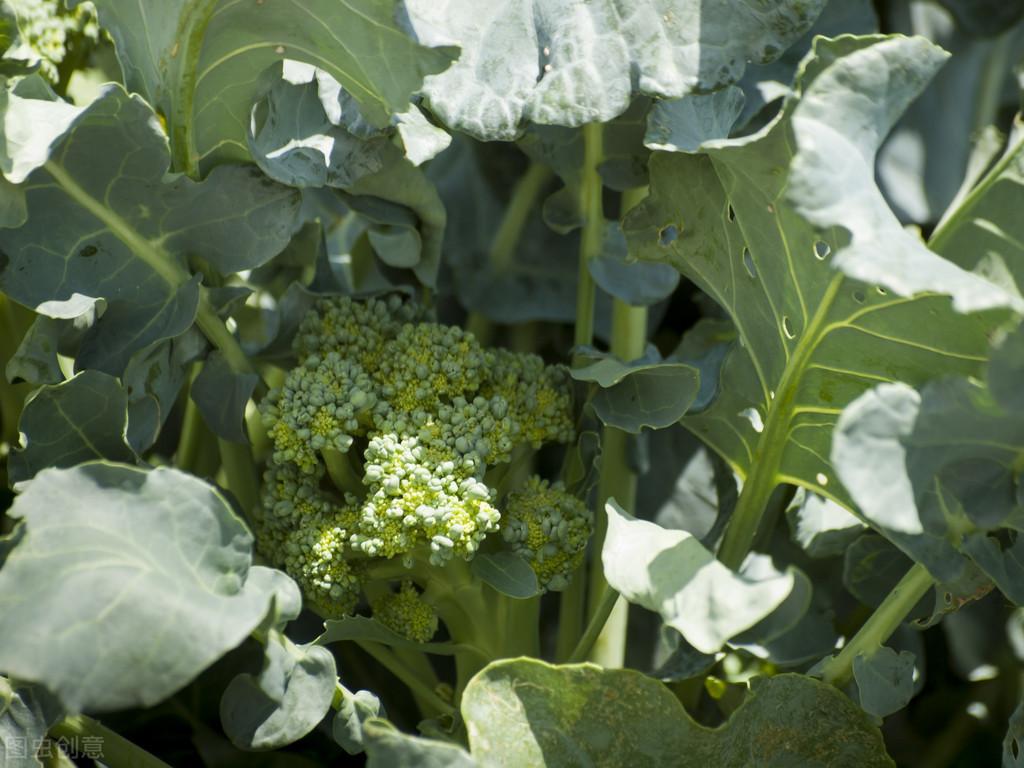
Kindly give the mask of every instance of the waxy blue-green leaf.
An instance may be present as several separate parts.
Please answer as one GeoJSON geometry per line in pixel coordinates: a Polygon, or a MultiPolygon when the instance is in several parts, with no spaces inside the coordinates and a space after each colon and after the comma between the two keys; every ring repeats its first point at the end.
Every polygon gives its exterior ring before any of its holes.
{"type": "Polygon", "coordinates": [[[91,463],[68,469],[47,469],[38,474],[8,512],[25,523],[15,531],[16,543],[0,567],[0,669],[20,679],[41,683],[56,693],[69,712],[100,711],[152,706],[173,694],[242,640],[264,619],[273,595],[273,581],[259,575],[267,569],[252,565],[252,536],[218,490],[190,475],[166,467],[148,471],[117,464],[91,463]]]}
{"type": "Polygon", "coordinates": [[[905,707],[914,695],[914,654],[906,651],[897,652],[890,648],[884,646],[869,655],[860,654],[853,660],[853,673],[857,688],[859,702],[865,711],[877,717],[885,717],[905,707]]]}
{"type": "Polygon", "coordinates": [[[24,381],[34,385],[56,384],[62,381],[64,377],[58,357],[62,324],[60,320],[40,314],[35,318],[22,339],[15,354],[8,360],[4,371],[7,381],[12,382],[24,381]]]}
{"type": "Polygon", "coordinates": [[[494,662],[472,679],[463,695],[462,712],[469,736],[470,752],[484,766],[587,766],[606,768],[627,765],[655,766],[704,765],[719,768],[761,768],[798,765],[802,768],[854,765],[869,768],[894,765],[886,755],[881,735],[868,717],[834,687],[803,676],[787,674],[754,679],[748,695],[723,725],[713,729],[695,723],[669,689],[658,681],[632,670],[604,669],[591,664],[555,666],[537,660],[519,659],[494,662]]]}
{"type": "Polygon", "coordinates": [[[793,540],[811,557],[820,558],[841,555],[866,528],[866,524],[843,507],[831,500],[806,491],[801,488],[796,493],[791,504],[785,511],[793,540]]]}
{"type": "Polygon", "coordinates": [[[253,158],[270,177],[285,184],[302,188],[332,187],[348,193],[350,206],[373,223],[367,235],[379,257],[389,266],[412,269],[422,282],[433,285],[438,271],[446,217],[444,206],[432,183],[385,133],[367,126],[351,100],[339,100],[339,85],[324,72],[296,62],[286,61],[268,71],[263,79],[270,83],[262,100],[254,107],[251,129],[247,134],[253,158]]]}
{"type": "Polygon", "coordinates": [[[657,429],[667,427],[679,421],[694,401],[700,389],[699,369],[685,363],[674,361],[661,361],[653,346],[643,358],[626,363],[611,355],[595,351],[587,353],[585,364],[570,370],[575,380],[596,383],[599,388],[590,401],[602,423],[635,434],[641,432],[644,427],[657,429]]]}
{"type": "Polygon", "coordinates": [[[36,755],[36,748],[46,736],[49,729],[63,714],[51,695],[39,686],[20,684],[13,685],[5,677],[0,677],[0,767],[5,768],[39,768],[43,765],[36,755]]]}
{"type": "Polygon", "coordinates": [[[588,261],[588,269],[596,285],[612,296],[634,306],[647,306],[663,300],[672,295],[680,281],[680,274],[669,265],[646,262],[629,261],[626,242],[618,222],[607,222],[601,251],[588,261]]]}
{"type": "Polygon", "coordinates": [[[649,149],[672,152],[696,152],[705,141],[727,138],[743,108],[744,96],[740,88],[731,85],[711,93],[690,94],[676,100],[656,101],[648,115],[644,143],[649,149]]]}
{"type": "Polygon", "coordinates": [[[384,709],[378,697],[369,691],[363,690],[354,692],[346,691],[332,723],[332,737],[349,755],[357,755],[365,751],[364,724],[372,718],[385,718],[384,709]]]}
{"type": "Polygon", "coordinates": [[[1009,720],[1007,731],[1003,744],[1002,764],[1003,768],[1024,768],[1024,693],[1021,698],[1009,720]]]}
{"type": "Polygon", "coordinates": [[[328,649],[317,646],[298,646],[280,631],[271,630],[266,639],[263,666],[258,675],[243,673],[233,678],[224,691],[220,703],[220,720],[225,732],[234,745],[246,750],[268,750],[283,747],[304,737],[321,721],[330,709],[337,681],[337,675],[334,657],[328,649]]]}
{"type": "MultiPolygon", "coordinates": [[[[921,40],[869,37],[816,42],[815,54],[803,63],[802,96],[793,96],[773,123],[755,136],[705,144],[706,155],[654,154],[651,163],[651,195],[628,215],[624,226],[633,253],[641,258],[672,263],[727,311],[739,336],[722,365],[716,398],[707,409],[685,416],[682,422],[718,452],[746,482],[739,507],[758,515],[772,488],[782,481],[798,485],[850,507],[851,501],[837,484],[828,458],[832,429],[843,406],[877,382],[897,380],[919,383],[941,372],[974,373],[986,357],[987,333],[997,318],[957,314],[946,296],[937,295],[893,296],[887,289],[855,281],[832,268],[834,256],[849,240],[840,225],[820,232],[797,213],[790,202],[789,170],[798,140],[811,143],[820,131],[829,138],[837,132],[821,121],[842,119],[880,136],[942,59],[935,49],[921,40]],[[856,122],[848,106],[855,101],[863,108],[856,122]],[[803,110],[804,98],[820,120],[811,120],[803,110]],[[874,94],[872,100],[856,99],[858,89],[874,94]],[[829,88],[813,86],[826,75],[829,88]]],[[[837,160],[852,154],[844,149],[828,161],[829,180],[811,192],[821,201],[862,181],[859,154],[850,162],[851,182],[837,160]]],[[[926,251],[920,267],[927,274],[957,274],[956,291],[988,285],[926,251]]],[[[809,153],[802,161],[805,171],[811,168],[809,153]]],[[[900,265],[898,254],[885,262],[900,265]]]]}
{"type": "MultiPolygon", "coordinates": [[[[1020,530],[1020,472],[1024,459],[1024,414],[1015,391],[1002,403],[982,381],[949,377],[928,383],[919,392],[904,384],[879,385],[846,407],[837,425],[832,455],[839,476],[868,522],[941,581],[956,582],[969,576],[969,557],[1015,604],[1024,601],[1024,574],[1020,567],[1022,538],[1000,542],[988,534],[1005,529],[1020,530]]],[[[1004,378],[1020,370],[1019,351],[1023,332],[1019,329],[993,348],[988,375],[1002,387],[1004,378]]]]}
{"type": "Polygon", "coordinates": [[[259,380],[256,373],[240,373],[233,371],[224,356],[218,351],[214,351],[207,359],[192,385],[190,393],[206,424],[215,434],[227,440],[238,443],[249,443],[244,421],[245,410],[259,380]]]}
{"type": "Polygon", "coordinates": [[[468,0],[440,4],[426,0],[407,0],[408,23],[420,41],[430,45],[454,43],[463,49],[457,62],[445,72],[426,78],[423,90],[432,111],[448,126],[486,140],[514,140],[526,123],[575,126],[609,120],[625,111],[635,95],[642,93],[663,98],[677,98],[691,92],[715,90],[740,78],[748,61],[771,61],[810,26],[826,0],[774,0],[753,5],[735,0],[711,3],[700,0],[640,0],[626,4],[613,0],[521,0],[484,6],[468,0]]]}
{"type": "Polygon", "coordinates": [[[412,736],[399,732],[390,722],[372,717],[363,726],[364,745],[367,756],[366,768],[480,768],[479,763],[475,760],[461,747],[453,743],[412,736]]]}
{"type": "Polygon", "coordinates": [[[667,624],[679,631],[694,648],[705,653],[715,653],[730,639],[758,623],[785,602],[794,588],[795,578],[792,573],[775,572],[757,579],[732,571],[723,565],[690,534],[680,530],[665,529],[653,523],[633,518],[611,501],[606,506],[608,517],[608,532],[602,552],[602,561],[607,582],[628,600],[658,613],[667,624]]]}
{"type": "MultiPolygon", "coordinates": [[[[197,311],[200,288],[185,266],[186,257],[200,257],[219,271],[230,272],[262,264],[283,248],[297,224],[298,192],[269,182],[253,167],[234,166],[219,168],[205,182],[195,183],[184,177],[165,177],[169,161],[166,140],[150,108],[118,87],[109,85],[100,97],[77,116],[64,134],[44,151],[31,144],[18,157],[30,156],[35,167],[20,188],[26,196],[29,218],[20,228],[3,230],[3,254],[0,258],[0,285],[13,299],[56,318],[81,314],[83,301],[106,300],[105,311],[83,338],[76,364],[120,376],[131,355],[157,341],[179,335],[191,326],[197,311]],[[66,303],[78,299],[72,313],[66,303]]],[[[0,118],[7,122],[28,103],[35,109],[63,110],[60,102],[24,100],[10,103],[0,118]]]]}
{"type": "Polygon", "coordinates": [[[1024,123],[1018,115],[1012,133],[1003,152],[990,169],[963,197],[951,206],[929,240],[929,247],[964,268],[978,271],[1003,268],[1012,282],[1011,290],[1024,293],[1024,222],[1019,214],[1019,201],[1024,191],[1024,123]]]}
{"type": "Polygon", "coordinates": [[[828,44],[819,40],[814,47],[818,62],[806,63],[800,98],[792,111],[791,122],[796,148],[785,194],[797,213],[822,230],[841,226],[849,235],[849,240],[838,247],[833,257],[833,267],[858,280],[882,286],[898,296],[909,297],[926,291],[950,295],[957,310],[967,312],[1007,306],[1024,312],[1024,300],[934,255],[914,232],[905,230],[884,199],[874,180],[875,156],[883,138],[892,127],[895,117],[917,96],[949,54],[922,38],[864,38],[842,37],[828,44]],[[865,39],[875,43],[864,46],[865,39]]]}
{"type": "Polygon", "coordinates": [[[24,445],[11,453],[8,468],[9,479],[12,484],[31,479],[38,472],[49,467],[70,467],[83,462],[102,459],[134,463],[137,457],[127,441],[128,415],[128,397],[116,378],[98,371],[84,371],[66,382],[42,387],[31,396],[22,412],[18,427],[24,438],[24,445]]]}
{"type": "Polygon", "coordinates": [[[475,556],[470,566],[474,575],[502,594],[518,599],[527,599],[540,593],[536,573],[527,561],[520,556],[510,552],[496,552],[494,553],[482,553],[475,556]]]}
{"type": "Polygon", "coordinates": [[[327,620],[324,624],[324,632],[316,638],[315,643],[321,645],[344,641],[367,642],[379,643],[390,647],[412,649],[432,654],[443,655],[453,655],[463,650],[476,650],[465,645],[446,641],[438,642],[420,643],[409,639],[395,632],[374,619],[362,616],[347,616],[336,620],[327,620]]]}
{"type": "Polygon", "coordinates": [[[201,163],[206,170],[221,162],[246,160],[249,111],[258,94],[258,75],[273,63],[288,57],[324,68],[356,98],[364,114],[376,125],[385,125],[393,113],[406,111],[410,95],[419,88],[425,75],[444,70],[458,50],[452,48],[429,49],[415,43],[401,30],[396,0],[287,0],[280,2],[229,0],[162,0],[158,3],[100,0],[96,3],[101,23],[113,36],[128,88],[141,94],[167,119],[176,151],[188,155],[188,166],[201,163]]]}

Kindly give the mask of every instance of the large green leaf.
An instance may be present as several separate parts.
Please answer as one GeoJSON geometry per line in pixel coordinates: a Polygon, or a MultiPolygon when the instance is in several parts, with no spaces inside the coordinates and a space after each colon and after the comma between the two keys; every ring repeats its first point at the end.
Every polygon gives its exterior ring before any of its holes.
{"type": "Polygon", "coordinates": [[[705,765],[717,768],[754,768],[760,766],[799,766],[805,768],[891,766],[880,735],[867,716],[834,687],[803,676],[785,674],[770,678],[756,678],[743,703],[721,727],[712,730],[692,721],[674,695],[662,683],[632,670],[607,670],[591,665],[552,666],[537,660],[519,659],[493,662],[470,682],[463,696],[462,709],[473,757],[486,766],[542,766],[560,768],[583,765],[600,767],[705,765]]]}
{"type": "MultiPolygon", "coordinates": [[[[84,337],[77,359],[78,367],[96,368],[119,376],[131,355],[159,340],[180,335],[191,326],[197,310],[199,287],[186,268],[186,257],[199,257],[223,273],[254,267],[270,259],[285,246],[297,224],[299,197],[297,191],[270,182],[252,166],[224,166],[200,184],[179,176],[165,177],[169,161],[166,140],[150,107],[116,86],[111,86],[76,118],[54,144],[21,144],[16,158],[33,167],[21,187],[30,213],[23,226],[3,231],[0,261],[0,286],[9,296],[47,316],[64,317],[80,314],[84,297],[103,298],[106,310],[84,337]]],[[[7,109],[0,117],[6,126],[24,111],[42,117],[67,109],[62,103],[23,99],[9,93],[7,109]]]]}
{"type": "Polygon", "coordinates": [[[678,630],[694,648],[705,653],[716,653],[727,640],[754,626],[786,602],[797,583],[794,574],[774,571],[754,577],[732,571],[722,564],[693,536],[685,531],[665,529],[651,522],[635,519],[611,501],[607,504],[608,532],[602,553],[602,560],[607,582],[629,601],[659,613],[666,624],[678,630]]]}
{"type": "Polygon", "coordinates": [[[363,726],[363,736],[368,768],[479,768],[479,764],[463,749],[455,744],[432,739],[418,738],[401,733],[390,723],[384,720],[371,718],[363,726]]]}
{"type": "Polygon", "coordinates": [[[391,267],[411,268],[422,282],[433,285],[439,266],[447,212],[434,186],[385,132],[371,128],[339,85],[326,72],[288,60],[268,71],[269,88],[254,108],[251,127],[247,134],[253,158],[270,177],[287,185],[305,188],[333,187],[349,194],[349,205],[371,223],[367,235],[379,258],[391,267]]]}
{"type": "Polygon", "coordinates": [[[128,396],[116,379],[99,371],[86,371],[61,384],[45,386],[36,391],[26,403],[19,422],[19,430],[24,436],[24,446],[11,454],[8,469],[11,484],[28,480],[38,472],[49,467],[68,467],[91,460],[104,459],[115,461],[134,462],[137,458],[127,442],[128,414],[128,396]]]}
{"type": "Polygon", "coordinates": [[[790,482],[849,506],[851,501],[836,481],[828,458],[833,426],[843,406],[878,381],[921,382],[942,371],[973,373],[984,359],[993,316],[956,314],[948,297],[922,292],[931,287],[949,288],[969,305],[1002,304],[1012,300],[1005,292],[932,254],[899,230],[890,242],[873,236],[873,225],[892,236],[892,214],[882,210],[861,147],[877,140],[943,59],[939,50],[922,39],[847,37],[834,41],[818,39],[813,53],[804,63],[798,90],[772,125],[751,137],[705,144],[706,156],[654,154],[651,164],[651,196],[626,218],[626,231],[639,258],[671,262],[727,311],[740,335],[722,367],[717,397],[707,409],[685,416],[682,422],[722,455],[746,481],[739,507],[746,515],[760,513],[774,485],[790,482]],[[821,232],[794,210],[791,165],[801,168],[801,200],[807,214],[843,216],[821,232]],[[864,269],[889,287],[857,281],[832,268],[838,256],[845,270],[864,269]],[[862,145],[839,139],[848,134],[863,138],[862,145]],[[814,148],[827,146],[835,155],[827,157],[814,148]],[[862,240],[878,251],[865,255],[862,240]]]}
{"type": "Polygon", "coordinates": [[[415,43],[400,29],[397,0],[286,0],[282,2],[244,2],[240,0],[162,0],[158,3],[100,0],[96,3],[102,25],[113,36],[128,88],[143,95],[168,121],[175,147],[191,155],[190,165],[201,161],[207,168],[220,161],[247,159],[246,136],[251,106],[256,98],[259,74],[274,62],[287,58],[304,61],[326,70],[357,98],[364,113],[376,124],[385,125],[392,113],[403,112],[425,75],[441,71],[450,63],[456,49],[429,49],[415,43]]]}
{"type": "Polygon", "coordinates": [[[1020,472],[1024,462],[1024,409],[1019,401],[1019,389],[1024,371],[1024,332],[1016,330],[994,348],[986,384],[973,379],[948,377],[926,384],[920,392],[904,384],[883,384],[862,395],[845,409],[837,425],[832,457],[840,478],[870,524],[943,582],[966,578],[969,558],[1016,604],[1024,602],[1024,571],[1021,567],[1024,541],[1019,535],[1021,510],[1020,472]],[[1007,379],[1016,383],[1013,388],[1001,388],[1007,379]]]}
{"type": "Polygon", "coordinates": [[[982,269],[992,272],[1006,271],[1014,289],[1024,293],[1024,221],[1020,215],[1019,201],[1024,193],[1024,122],[1018,114],[1013,131],[1001,156],[978,183],[946,213],[929,242],[929,247],[967,269],[982,269]]]}
{"type": "Polygon", "coordinates": [[[217,490],[194,477],[165,467],[147,471],[121,465],[94,462],[69,469],[47,469],[38,474],[8,512],[25,522],[15,532],[16,542],[0,568],[0,669],[20,679],[39,682],[56,693],[69,711],[100,711],[153,705],[175,692],[246,637],[265,617],[273,594],[272,570],[251,565],[252,536],[217,490]]]}
{"type": "Polygon", "coordinates": [[[426,78],[423,89],[433,112],[449,126],[487,140],[511,140],[527,122],[576,126],[592,122],[604,122],[624,112],[637,92],[671,99],[695,91],[711,91],[740,78],[747,61],[771,61],[811,25],[825,0],[775,0],[753,4],[736,0],[709,2],[705,0],[595,0],[523,0],[485,5],[468,0],[440,4],[429,0],[406,0],[410,25],[422,43],[433,44],[455,42],[463,48],[459,60],[446,72],[426,78]]]}
{"type": "Polygon", "coordinates": [[[50,694],[38,686],[12,683],[0,676],[0,765],[4,768],[40,768],[42,764],[35,754],[37,745],[45,738],[48,730],[61,716],[59,707],[50,694]]]}
{"type": "Polygon", "coordinates": [[[238,747],[248,750],[266,750],[280,748],[296,741],[308,734],[324,717],[330,709],[337,681],[335,661],[330,651],[321,646],[298,646],[280,631],[271,630],[267,636],[263,666],[258,675],[243,673],[233,678],[224,691],[220,704],[221,723],[230,740],[238,747]]]}

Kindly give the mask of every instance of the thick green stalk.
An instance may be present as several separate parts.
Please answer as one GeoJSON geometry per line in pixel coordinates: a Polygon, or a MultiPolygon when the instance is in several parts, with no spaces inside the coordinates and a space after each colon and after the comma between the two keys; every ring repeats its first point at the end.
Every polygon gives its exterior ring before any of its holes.
{"type": "Polygon", "coordinates": [[[603,187],[598,168],[603,159],[603,126],[597,122],[583,126],[584,156],[580,186],[580,210],[583,220],[580,242],[574,343],[576,347],[589,345],[593,342],[595,300],[596,296],[595,285],[589,271],[590,260],[600,254],[605,224],[602,201],[603,187]]]}
{"type": "Polygon", "coordinates": [[[369,655],[394,675],[419,697],[441,713],[451,715],[455,713],[453,706],[442,699],[432,687],[413,670],[402,661],[389,649],[377,643],[361,640],[354,641],[369,655]]]}
{"type": "Polygon", "coordinates": [[[175,44],[170,53],[176,77],[172,89],[170,112],[167,116],[174,165],[175,169],[193,178],[199,177],[198,157],[193,134],[193,109],[199,59],[207,27],[219,0],[190,0],[180,14],[175,44]]]}
{"type": "Polygon", "coordinates": [[[323,449],[321,453],[329,475],[336,488],[340,491],[354,494],[361,499],[366,493],[366,488],[363,484],[361,478],[355,471],[351,464],[349,455],[333,449],[323,449]]]}
{"type": "MultiPolygon", "coordinates": [[[[593,555],[590,565],[589,600],[588,616],[593,618],[602,604],[608,589],[600,556],[607,528],[605,504],[612,497],[627,511],[635,512],[637,479],[628,455],[630,438],[628,434],[612,427],[604,427],[602,434],[602,457],[598,488],[599,507],[595,516],[595,531],[592,539],[593,555]]],[[[642,356],[646,345],[647,307],[634,307],[616,298],[613,302],[611,352],[625,362],[642,356]]],[[[624,663],[628,608],[626,600],[620,600],[614,606],[609,617],[595,643],[591,657],[593,661],[607,667],[620,667],[624,663]]]]}
{"type": "Polygon", "coordinates": [[[585,661],[605,627],[607,622],[619,604],[623,602],[618,593],[613,589],[607,588],[602,596],[592,617],[585,631],[576,646],[567,657],[567,663],[579,663],[585,661]]]}
{"type": "Polygon", "coordinates": [[[587,573],[585,565],[573,573],[569,586],[559,594],[559,621],[556,639],[555,657],[560,662],[566,661],[573,652],[583,629],[587,584],[587,573]]]}
{"type": "Polygon", "coordinates": [[[489,261],[495,272],[499,275],[508,270],[512,263],[524,228],[533,209],[552,176],[551,170],[545,165],[532,161],[527,170],[515,185],[501,222],[491,243],[489,261]]]}
{"type": "Polygon", "coordinates": [[[102,753],[102,762],[112,768],[170,768],[170,766],[147,751],[86,715],[67,716],[49,729],[50,736],[56,739],[65,739],[74,745],[86,737],[95,741],[102,753]]]}
{"type": "Polygon", "coordinates": [[[829,284],[807,328],[793,352],[774,398],[768,404],[768,411],[763,430],[759,435],[749,474],[745,478],[737,503],[726,527],[722,543],[717,556],[722,563],[733,570],[738,569],[750,550],[772,493],[778,484],[778,473],[784,451],[787,444],[797,390],[812,355],[819,342],[830,311],[844,279],[842,275],[836,275],[829,284]]]}
{"type": "Polygon", "coordinates": [[[837,686],[844,686],[852,676],[854,659],[860,655],[868,657],[876,653],[902,623],[913,608],[936,582],[924,566],[917,562],[904,576],[840,653],[823,665],[822,674],[824,681],[837,686]]]}
{"type": "Polygon", "coordinates": [[[189,395],[192,385],[200,369],[200,363],[192,364],[188,385],[184,395],[184,412],[177,449],[174,458],[176,466],[183,471],[196,473],[196,460],[200,446],[203,427],[201,415],[194,401],[189,395]]]}
{"type": "Polygon", "coordinates": [[[259,502],[259,491],[260,483],[252,457],[249,445],[238,443],[218,438],[218,443],[221,459],[221,465],[226,478],[226,486],[235,496],[238,500],[244,513],[248,516],[259,502]]]}

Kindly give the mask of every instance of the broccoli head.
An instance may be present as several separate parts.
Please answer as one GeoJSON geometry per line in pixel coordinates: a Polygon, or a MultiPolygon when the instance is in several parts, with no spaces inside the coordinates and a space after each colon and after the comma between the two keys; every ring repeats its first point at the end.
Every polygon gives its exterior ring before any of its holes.
{"type": "Polygon", "coordinates": [[[366,590],[366,581],[379,563],[397,563],[403,569],[441,567],[454,560],[470,560],[500,527],[512,548],[528,557],[546,588],[558,590],[581,559],[590,521],[561,486],[533,480],[508,498],[509,516],[503,524],[496,491],[487,480],[507,466],[517,448],[572,441],[574,435],[570,380],[564,367],[547,365],[536,355],[484,348],[468,331],[426,320],[424,311],[411,302],[392,296],[359,301],[348,298],[321,299],[302,321],[292,348],[299,362],[261,403],[261,414],[272,448],[264,478],[262,505],[254,516],[261,553],[298,580],[310,604],[329,617],[349,613],[366,594],[376,617],[404,636],[422,638],[434,634],[423,598],[407,575],[390,574],[402,581],[399,590],[366,590]]]}

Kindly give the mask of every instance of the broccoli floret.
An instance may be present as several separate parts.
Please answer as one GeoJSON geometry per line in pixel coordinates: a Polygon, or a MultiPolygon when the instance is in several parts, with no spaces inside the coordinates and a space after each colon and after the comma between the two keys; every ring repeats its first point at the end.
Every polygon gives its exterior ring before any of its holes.
{"type": "Polygon", "coordinates": [[[510,544],[512,551],[526,559],[536,573],[539,584],[543,590],[559,591],[568,587],[572,573],[582,564],[587,542],[593,530],[593,515],[584,503],[568,492],[561,482],[555,484],[533,475],[522,488],[509,494],[501,527],[503,538],[510,544]]]}
{"type": "MultiPolygon", "coordinates": [[[[423,310],[395,296],[364,301],[342,298],[321,300],[303,320],[293,346],[300,363],[287,374],[284,385],[270,392],[261,405],[262,418],[273,446],[257,528],[266,555],[297,579],[313,605],[332,617],[354,609],[365,577],[378,563],[395,562],[408,573],[473,558],[488,535],[498,531],[501,518],[494,489],[485,482],[489,470],[510,461],[517,446],[571,441],[574,437],[570,381],[563,367],[545,365],[539,356],[484,349],[469,332],[425,320],[423,310]]],[[[419,597],[410,582],[381,604],[379,586],[371,591],[377,618],[406,615],[419,597]]],[[[401,630],[424,636],[429,623],[401,630]]],[[[390,579],[409,577],[391,572],[390,579]]]]}
{"type": "Polygon", "coordinates": [[[74,10],[68,10],[63,0],[0,0],[16,17],[20,35],[20,39],[13,54],[17,58],[27,58],[33,61],[38,60],[40,73],[54,84],[59,81],[58,66],[64,60],[70,48],[76,45],[85,46],[93,44],[100,38],[95,7],[89,2],[80,3],[74,10]]]}
{"type": "Polygon", "coordinates": [[[397,592],[388,591],[384,595],[370,601],[373,617],[386,627],[406,638],[418,642],[429,642],[437,632],[439,619],[435,609],[422,599],[421,594],[410,580],[405,579],[397,592]]]}

